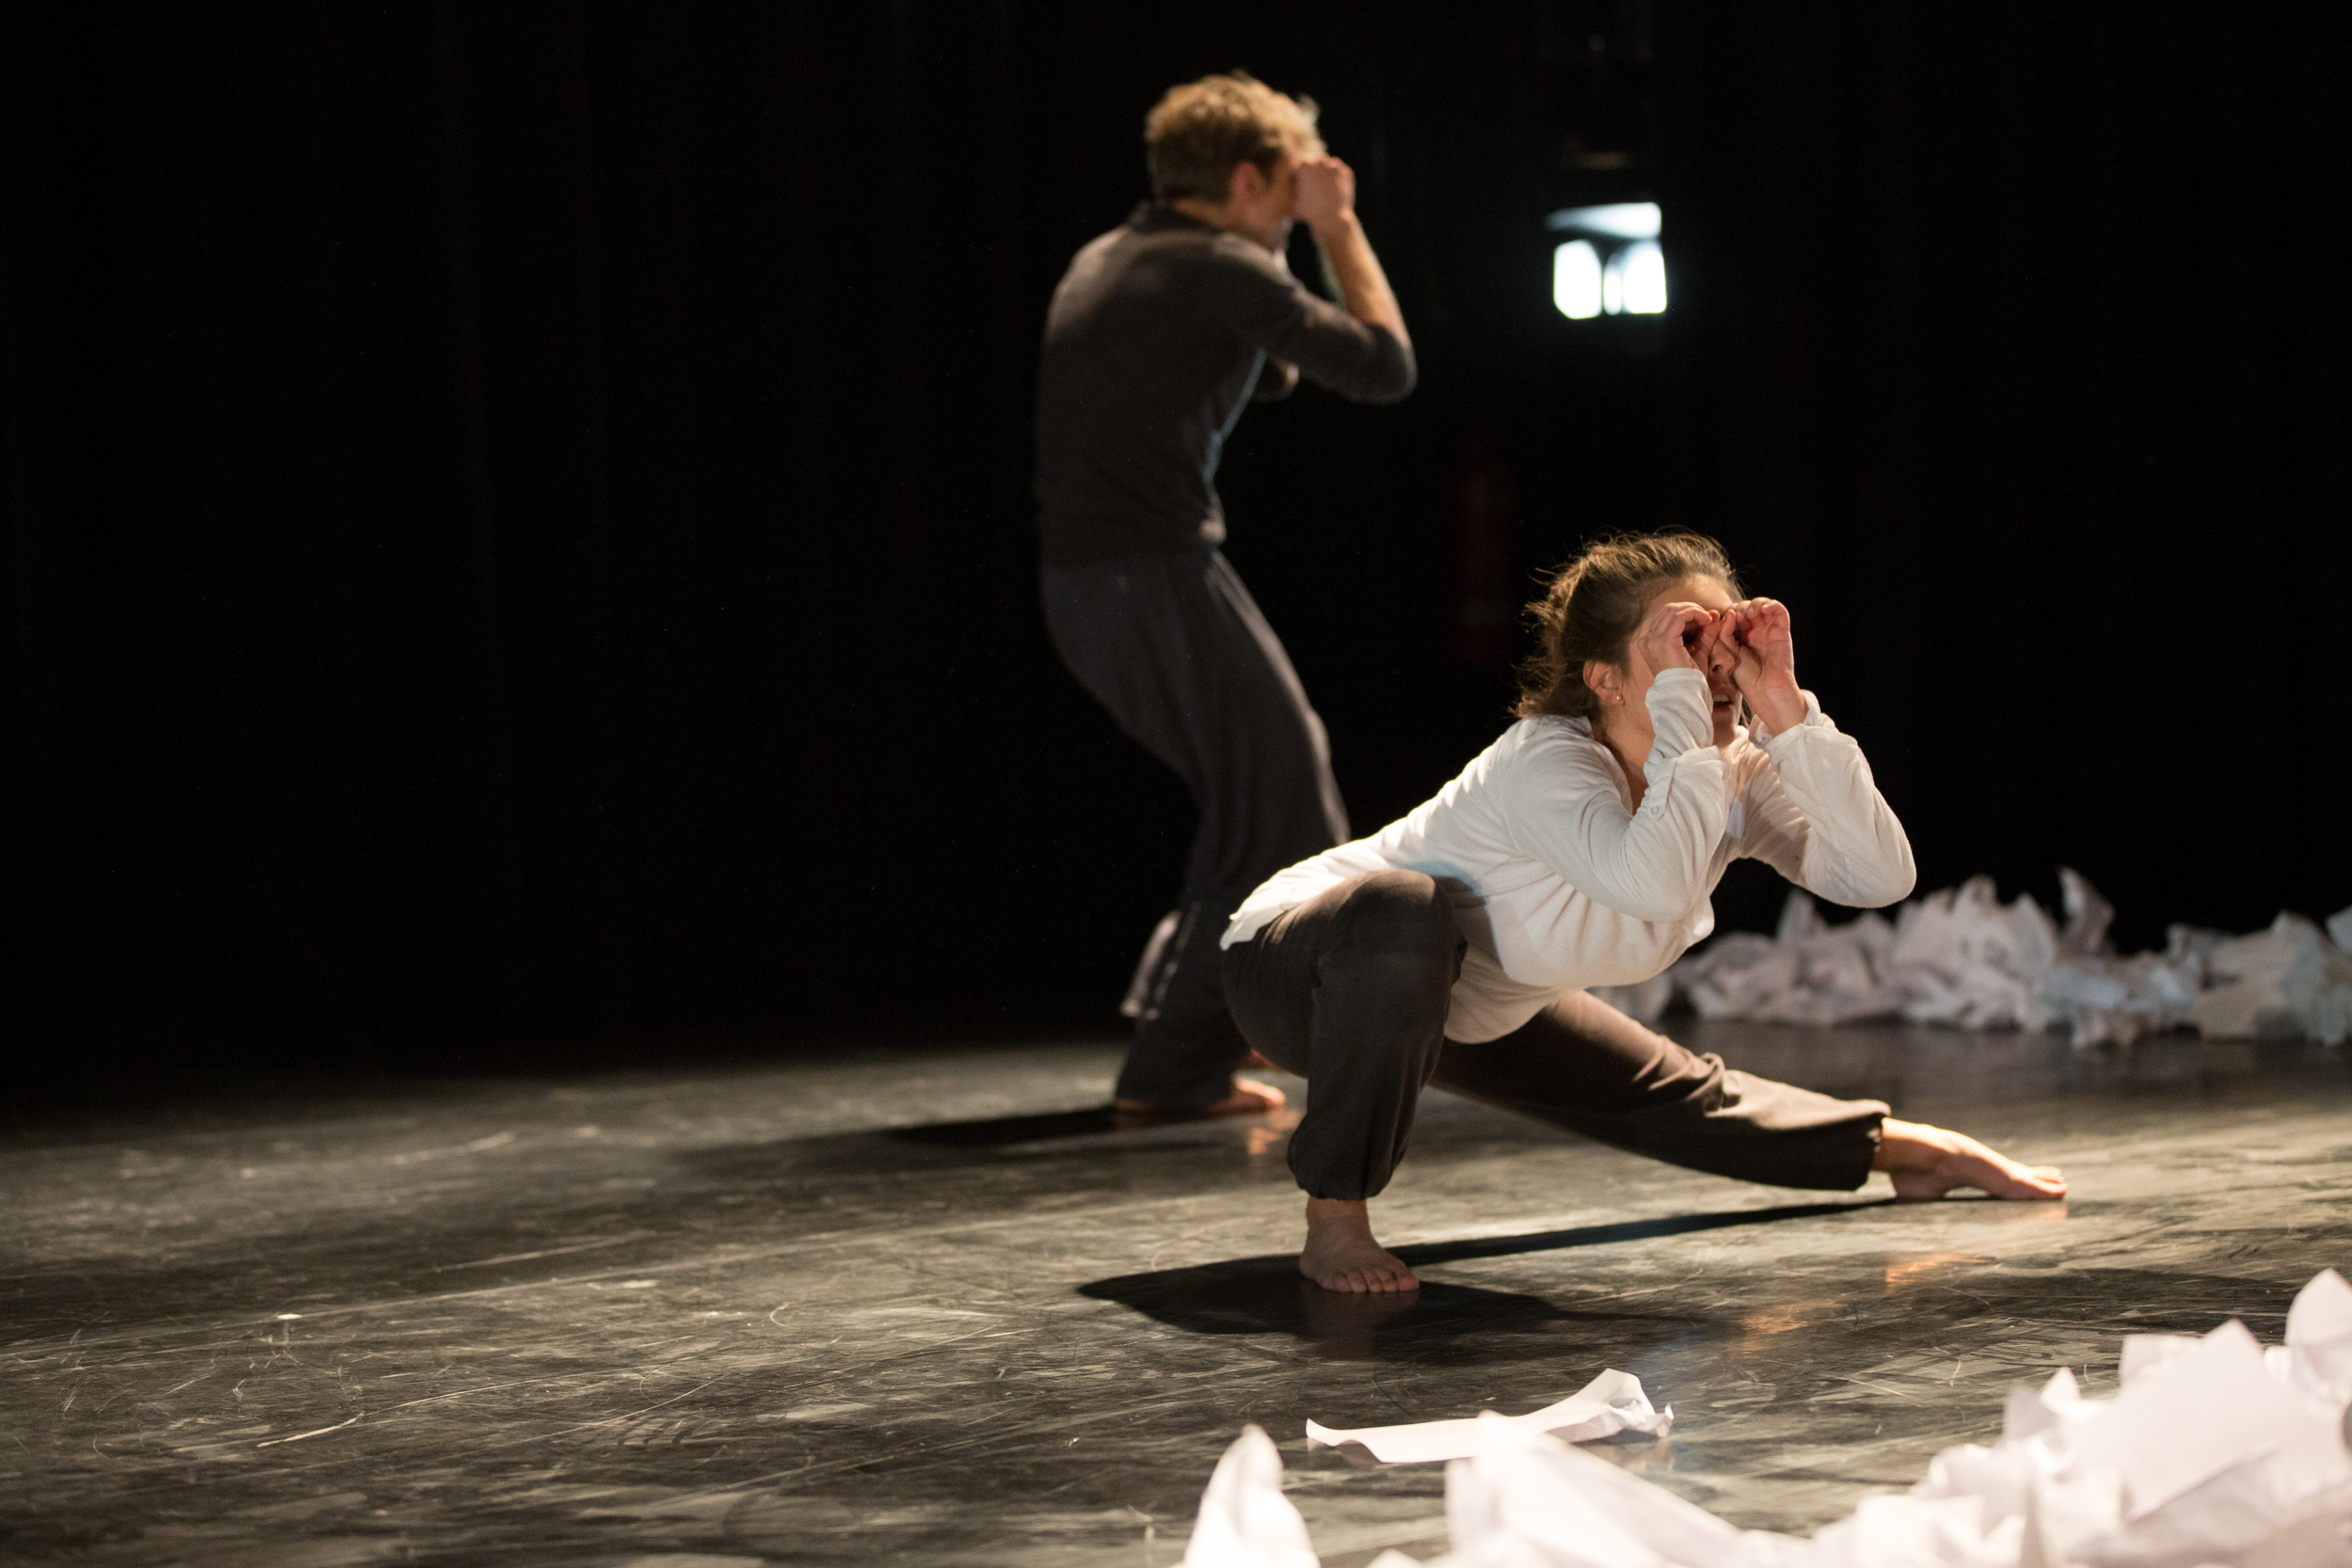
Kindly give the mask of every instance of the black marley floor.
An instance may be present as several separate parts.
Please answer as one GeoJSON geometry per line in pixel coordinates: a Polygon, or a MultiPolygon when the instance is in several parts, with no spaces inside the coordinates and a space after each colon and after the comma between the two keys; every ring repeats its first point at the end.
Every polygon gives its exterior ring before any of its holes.
{"type": "Polygon", "coordinates": [[[2063,1207],[1788,1193],[1672,1170],[1433,1094],[1413,1157],[1375,1215],[1429,1282],[1410,1303],[1328,1297],[1291,1273],[1298,1222],[1279,1127],[1253,1120],[1116,1132],[1096,1113],[1117,1056],[1111,1047],[905,1053],[775,1069],[401,1085],[21,1125],[0,1147],[8,1223],[0,1305],[0,1559],[11,1563],[312,1565],[410,1561],[717,1568],[759,1563],[1172,1564],[1210,1467],[1245,1421],[1273,1433],[1326,1563],[1345,1568],[1393,1544],[1425,1558],[1444,1548],[1441,1472],[1304,1446],[1306,1418],[1341,1427],[1536,1407],[1618,1366],[1678,1411],[1670,1441],[1600,1450],[1743,1525],[1805,1531],[1848,1512],[1868,1488],[1909,1485],[1938,1448],[1995,1433],[2004,1388],[2066,1364],[2108,1393],[2123,1332],[2205,1329],[2233,1314],[2274,1340],[2293,1289],[2324,1265],[2352,1269],[2352,1086],[2341,1053],[2168,1039],[2128,1053],[2075,1053],[2055,1037],[1682,1024],[1681,1038],[1764,1072],[1842,1093],[1872,1093],[2069,1169],[2075,1196],[2063,1207]]]}

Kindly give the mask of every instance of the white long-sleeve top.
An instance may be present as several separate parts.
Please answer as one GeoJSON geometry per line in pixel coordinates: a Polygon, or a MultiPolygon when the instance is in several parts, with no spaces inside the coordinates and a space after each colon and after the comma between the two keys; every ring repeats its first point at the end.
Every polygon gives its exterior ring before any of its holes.
{"type": "Polygon", "coordinates": [[[1637,810],[1618,761],[1582,720],[1546,715],[1518,721],[1432,799],[1374,835],[1344,844],[1278,873],[1244,901],[1222,939],[1225,946],[1248,940],[1279,915],[1340,883],[1370,872],[1404,868],[1433,876],[1449,895],[1469,945],[1449,1008],[1447,1037],[1471,1044],[1508,1035],[1569,990],[1639,982],[1659,973],[1714,928],[1710,895],[1734,857],[1759,857],[1798,885],[1839,904],[1876,908],[1909,895],[1916,873],[1904,830],[1879,792],[1858,744],[1835,727],[1807,690],[1804,721],[1779,736],[1742,728],[1719,751],[1712,743],[1711,698],[1701,672],[1673,669],[1658,674],[1645,699],[1656,736],[1645,767],[1645,790],[1637,810]]]}

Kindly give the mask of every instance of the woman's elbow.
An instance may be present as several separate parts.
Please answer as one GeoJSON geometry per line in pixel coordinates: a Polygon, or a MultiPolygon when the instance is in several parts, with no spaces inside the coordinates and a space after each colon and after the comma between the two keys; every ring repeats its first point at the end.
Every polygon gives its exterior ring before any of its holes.
{"type": "Polygon", "coordinates": [[[1669,924],[1682,919],[1699,900],[1705,890],[1702,880],[1693,878],[1687,886],[1676,887],[1654,886],[1645,887],[1632,896],[1614,905],[1621,912],[1640,921],[1655,924],[1669,924]]]}
{"type": "Polygon", "coordinates": [[[1868,870],[1855,879],[1854,895],[1843,901],[1859,908],[1882,908],[1898,904],[1908,898],[1915,888],[1916,871],[1911,857],[1905,853],[1899,864],[1868,870]]]}
{"type": "Polygon", "coordinates": [[[1899,904],[1909,898],[1915,886],[1915,875],[1910,875],[1898,879],[1891,879],[1873,891],[1871,896],[1859,902],[1858,907],[1875,909],[1885,908],[1899,904]]]}

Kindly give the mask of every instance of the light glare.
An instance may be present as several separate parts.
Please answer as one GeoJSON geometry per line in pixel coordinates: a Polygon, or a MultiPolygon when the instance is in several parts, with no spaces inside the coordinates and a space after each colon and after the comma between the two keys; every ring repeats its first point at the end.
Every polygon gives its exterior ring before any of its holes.
{"type": "Polygon", "coordinates": [[[1666,277],[1662,249],[1655,240],[1644,240],[1627,247],[1612,263],[1613,271],[1623,273],[1622,295],[1624,311],[1630,313],[1663,313],[1667,304],[1666,277]]]}
{"type": "Polygon", "coordinates": [[[1549,214],[1545,226],[1553,232],[1586,234],[1610,239],[1635,240],[1658,238],[1662,230],[1661,206],[1652,202],[1605,204],[1564,209],[1549,214]]]}
{"type": "Polygon", "coordinates": [[[1554,253],[1553,302],[1562,314],[1577,321],[1598,316],[1603,307],[1603,271],[1597,251],[1589,242],[1580,239],[1557,245],[1554,253]]]}

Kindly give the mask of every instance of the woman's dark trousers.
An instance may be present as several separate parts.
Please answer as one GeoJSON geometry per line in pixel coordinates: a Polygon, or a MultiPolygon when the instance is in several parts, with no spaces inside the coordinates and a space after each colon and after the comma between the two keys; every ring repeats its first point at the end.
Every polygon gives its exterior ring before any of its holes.
{"type": "Polygon", "coordinates": [[[1685,1167],[1777,1186],[1851,1191],[1867,1180],[1886,1106],[1879,1101],[1842,1101],[1727,1069],[1718,1055],[1693,1053],[1582,992],[1571,992],[1509,1036],[1472,1045],[1444,1037],[1444,1024],[1465,945],[1447,896],[1431,877],[1391,870],[1361,876],[1292,910],[1223,956],[1226,999],[1248,1044],[1311,1084],[1307,1113],[1290,1138],[1290,1168],[1311,1196],[1360,1200],[1382,1191],[1407,1148],[1418,1095],[1431,1085],[1685,1167]]]}

